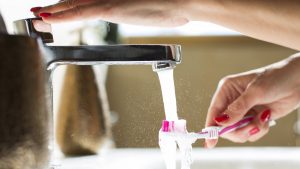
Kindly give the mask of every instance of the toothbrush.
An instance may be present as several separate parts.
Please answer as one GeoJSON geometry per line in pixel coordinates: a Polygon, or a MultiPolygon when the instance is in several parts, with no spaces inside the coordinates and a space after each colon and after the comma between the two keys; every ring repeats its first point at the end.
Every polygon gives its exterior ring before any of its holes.
{"type": "MultiPolygon", "coordinates": [[[[164,120],[162,123],[162,127],[159,132],[159,145],[166,163],[167,168],[171,169],[176,168],[176,150],[178,145],[182,155],[181,164],[181,168],[185,169],[190,167],[192,163],[192,157],[191,153],[192,149],[192,144],[196,142],[199,139],[216,139],[224,134],[231,132],[239,128],[243,127],[247,125],[254,120],[255,117],[253,116],[246,116],[241,120],[234,124],[226,127],[214,126],[206,127],[200,132],[194,133],[196,132],[188,132],[186,128],[186,120],[180,120],[172,121],[164,120]]],[[[269,121],[269,126],[275,125],[275,121],[269,121]]]]}
{"type": "MultiPolygon", "coordinates": [[[[201,132],[194,132],[188,133],[186,129],[186,124],[185,120],[172,121],[168,121],[164,120],[163,122],[162,129],[161,128],[162,133],[172,137],[184,138],[199,139],[216,139],[220,136],[233,131],[239,128],[241,128],[247,125],[254,120],[254,116],[253,115],[251,116],[246,116],[241,120],[237,122],[232,125],[225,127],[216,126],[212,126],[204,128],[201,132]]],[[[273,120],[269,121],[269,127],[276,125],[275,124],[277,123],[273,120]]]]}

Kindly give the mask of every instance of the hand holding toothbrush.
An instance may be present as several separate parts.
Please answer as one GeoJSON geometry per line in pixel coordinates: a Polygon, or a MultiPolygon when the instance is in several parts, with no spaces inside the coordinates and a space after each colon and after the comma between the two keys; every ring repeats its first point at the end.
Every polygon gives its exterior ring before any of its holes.
{"type": "MultiPolygon", "coordinates": [[[[223,138],[239,143],[243,143],[247,141],[253,142],[259,139],[269,132],[269,127],[268,122],[270,119],[275,120],[285,116],[298,107],[300,100],[300,54],[298,54],[279,62],[262,68],[247,72],[226,77],[220,82],[212,100],[208,113],[206,123],[206,127],[211,126],[219,126],[224,127],[229,126],[239,121],[245,116],[250,115],[254,117],[253,121],[248,124],[248,125],[231,132],[223,135],[223,138]]],[[[217,139],[213,140],[206,140],[206,147],[211,148],[217,144],[217,139]]]]}

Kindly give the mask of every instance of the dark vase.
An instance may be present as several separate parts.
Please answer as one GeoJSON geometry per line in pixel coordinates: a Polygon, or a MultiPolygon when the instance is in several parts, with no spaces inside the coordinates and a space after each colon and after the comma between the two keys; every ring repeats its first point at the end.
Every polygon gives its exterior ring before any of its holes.
{"type": "Polygon", "coordinates": [[[39,43],[34,39],[24,36],[14,36],[0,33],[0,119],[0,169],[41,169],[48,168],[50,151],[49,148],[49,140],[51,137],[51,116],[47,96],[48,96],[46,71],[39,43]]]}

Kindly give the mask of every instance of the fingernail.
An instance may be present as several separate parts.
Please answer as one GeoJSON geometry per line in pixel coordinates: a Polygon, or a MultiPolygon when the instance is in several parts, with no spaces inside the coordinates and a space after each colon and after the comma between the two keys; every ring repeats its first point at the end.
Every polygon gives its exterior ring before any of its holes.
{"type": "Polygon", "coordinates": [[[261,130],[257,127],[254,128],[249,131],[249,135],[251,136],[259,132],[261,130]]]}
{"type": "Polygon", "coordinates": [[[34,7],[29,10],[32,12],[36,12],[40,10],[41,9],[43,8],[41,7],[34,7]]]}
{"type": "Polygon", "coordinates": [[[40,13],[39,15],[40,17],[44,17],[44,18],[48,17],[52,15],[51,13],[40,13]]]}
{"type": "Polygon", "coordinates": [[[266,110],[261,114],[260,118],[263,123],[268,122],[270,119],[271,115],[271,111],[272,110],[268,109],[266,110]]]}
{"type": "Polygon", "coordinates": [[[226,114],[221,115],[216,117],[215,118],[214,120],[218,123],[223,122],[229,119],[229,116],[226,114]]]}

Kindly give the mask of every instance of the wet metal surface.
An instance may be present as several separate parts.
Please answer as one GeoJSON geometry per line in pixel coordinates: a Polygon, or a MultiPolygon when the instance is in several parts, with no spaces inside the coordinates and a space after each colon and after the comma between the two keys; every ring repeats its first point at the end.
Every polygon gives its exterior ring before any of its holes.
{"type": "Polygon", "coordinates": [[[53,67],[53,65],[62,64],[92,65],[99,64],[106,64],[110,65],[117,64],[123,65],[130,64],[132,65],[137,64],[152,64],[164,62],[180,63],[181,60],[180,55],[180,45],[104,45],[102,46],[64,46],[66,47],[58,46],[51,46],[47,47],[52,53],[52,57],[46,59],[48,66],[53,67]]]}

